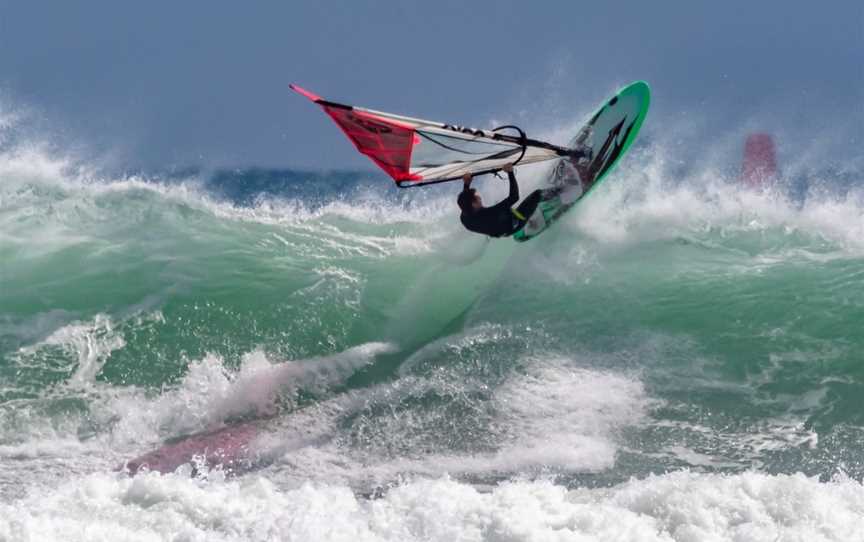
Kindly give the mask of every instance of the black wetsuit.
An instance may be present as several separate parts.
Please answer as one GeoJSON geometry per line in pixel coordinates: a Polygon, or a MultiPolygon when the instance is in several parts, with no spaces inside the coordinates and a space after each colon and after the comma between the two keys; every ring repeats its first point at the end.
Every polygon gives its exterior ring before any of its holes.
{"type": "Polygon", "coordinates": [[[522,228],[535,209],[540,200],[541,190],[534,191],[515,211],[511,208],[519,199],[519,189],[513,172],[508,172],[510,192],[507,198],[493,206],[467,212],[463,209],[460,219],[465,228],[470,231],[495,237],[509,236],[522,228]]]}

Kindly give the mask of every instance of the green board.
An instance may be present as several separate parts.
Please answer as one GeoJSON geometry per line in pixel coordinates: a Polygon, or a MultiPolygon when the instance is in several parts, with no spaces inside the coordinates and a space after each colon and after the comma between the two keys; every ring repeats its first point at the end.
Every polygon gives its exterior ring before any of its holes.
{"type": "Polygon", "coordinates": [[[569,147],[580,150],[581,157],[567,157],[559,159],[550,175],[542,192],[541,200],[533,214],[529,217],[526,226],[512,235],[516,241],[523,242],[535,237],[547,229],[564,214],[597,187],[628,149],[637,136],[647,113],[650,101],[650,90],[646,82],[638,81],[625,87],[604,103],[570,142],[569,147]]]}

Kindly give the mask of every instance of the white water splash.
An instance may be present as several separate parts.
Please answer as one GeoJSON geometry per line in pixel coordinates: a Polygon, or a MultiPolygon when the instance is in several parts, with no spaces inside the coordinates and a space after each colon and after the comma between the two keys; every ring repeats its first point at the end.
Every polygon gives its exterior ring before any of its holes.
{"type": "Polygon", "coordinates": [[[362,499],[343,486],[308,483],[294,489],[280,489],[264,478],[253,477],[238,481],[208,481],[177,475],[142,474],[133,478],[104,474],[94,474],[35,492],[29,497],[0,506],[0,539],[54,541],[128,540],[251,541],[263,540],[428,541],[477,541],[486,540],[537,541],[546,540],[683,542],[713,540],[760,542],[767,540],[813,540],[845,542],[859,540],[864,524],[864,485],[844,478],[826,484],[800,475],[769,475],[750,473],[731,476],[695,474],[684,471],[632,481],[611,488],[570,490],[546,481],[503,483],[486,492],[449,479],[408,481],[392,488],[378,499],[362,499]]]}

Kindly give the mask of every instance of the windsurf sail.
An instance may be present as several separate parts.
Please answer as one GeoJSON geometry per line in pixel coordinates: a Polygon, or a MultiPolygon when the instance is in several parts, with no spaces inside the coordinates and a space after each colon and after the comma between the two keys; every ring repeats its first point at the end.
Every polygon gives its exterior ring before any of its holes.
{"type": "Polygon", "coordinates": [[[740,178],[747,184],[754,187],[766,185],[776,178],[777,172],[777,165],[775,145],[772,135],[765,133],[753,133],[748,136],[745,143],[741,174],[740,178]]]}
{"type": "Polygon", "coordinates": [[[389,175],[401,187],[426,185],[459,179],[467,173],[478,175],[497,171],[509,164],[538,162],[572,154],[571,150],[545,142],[527,138],[521,130],[513,125],[490,130],[482,130],[408,117],[328,101],[296,85],[289,87],[322,107],[362,154],[367,156],[389,175]],[[505,133],[505,129],[516,131],[519,135],[505,133]]]}

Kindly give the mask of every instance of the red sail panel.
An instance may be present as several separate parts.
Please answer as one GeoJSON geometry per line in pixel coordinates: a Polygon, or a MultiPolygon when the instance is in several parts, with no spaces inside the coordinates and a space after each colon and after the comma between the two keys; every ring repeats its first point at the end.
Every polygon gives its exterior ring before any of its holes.
{"type": "Polygon", "coordinates": [[[403,181],[422,180],[421,176],[410,173],[411,155],[414,144],[417,138],[413,126],[352,109],[348,109],[319,104],[338,125],[361,153],[365,154],[397,182],[403,181]]]}

